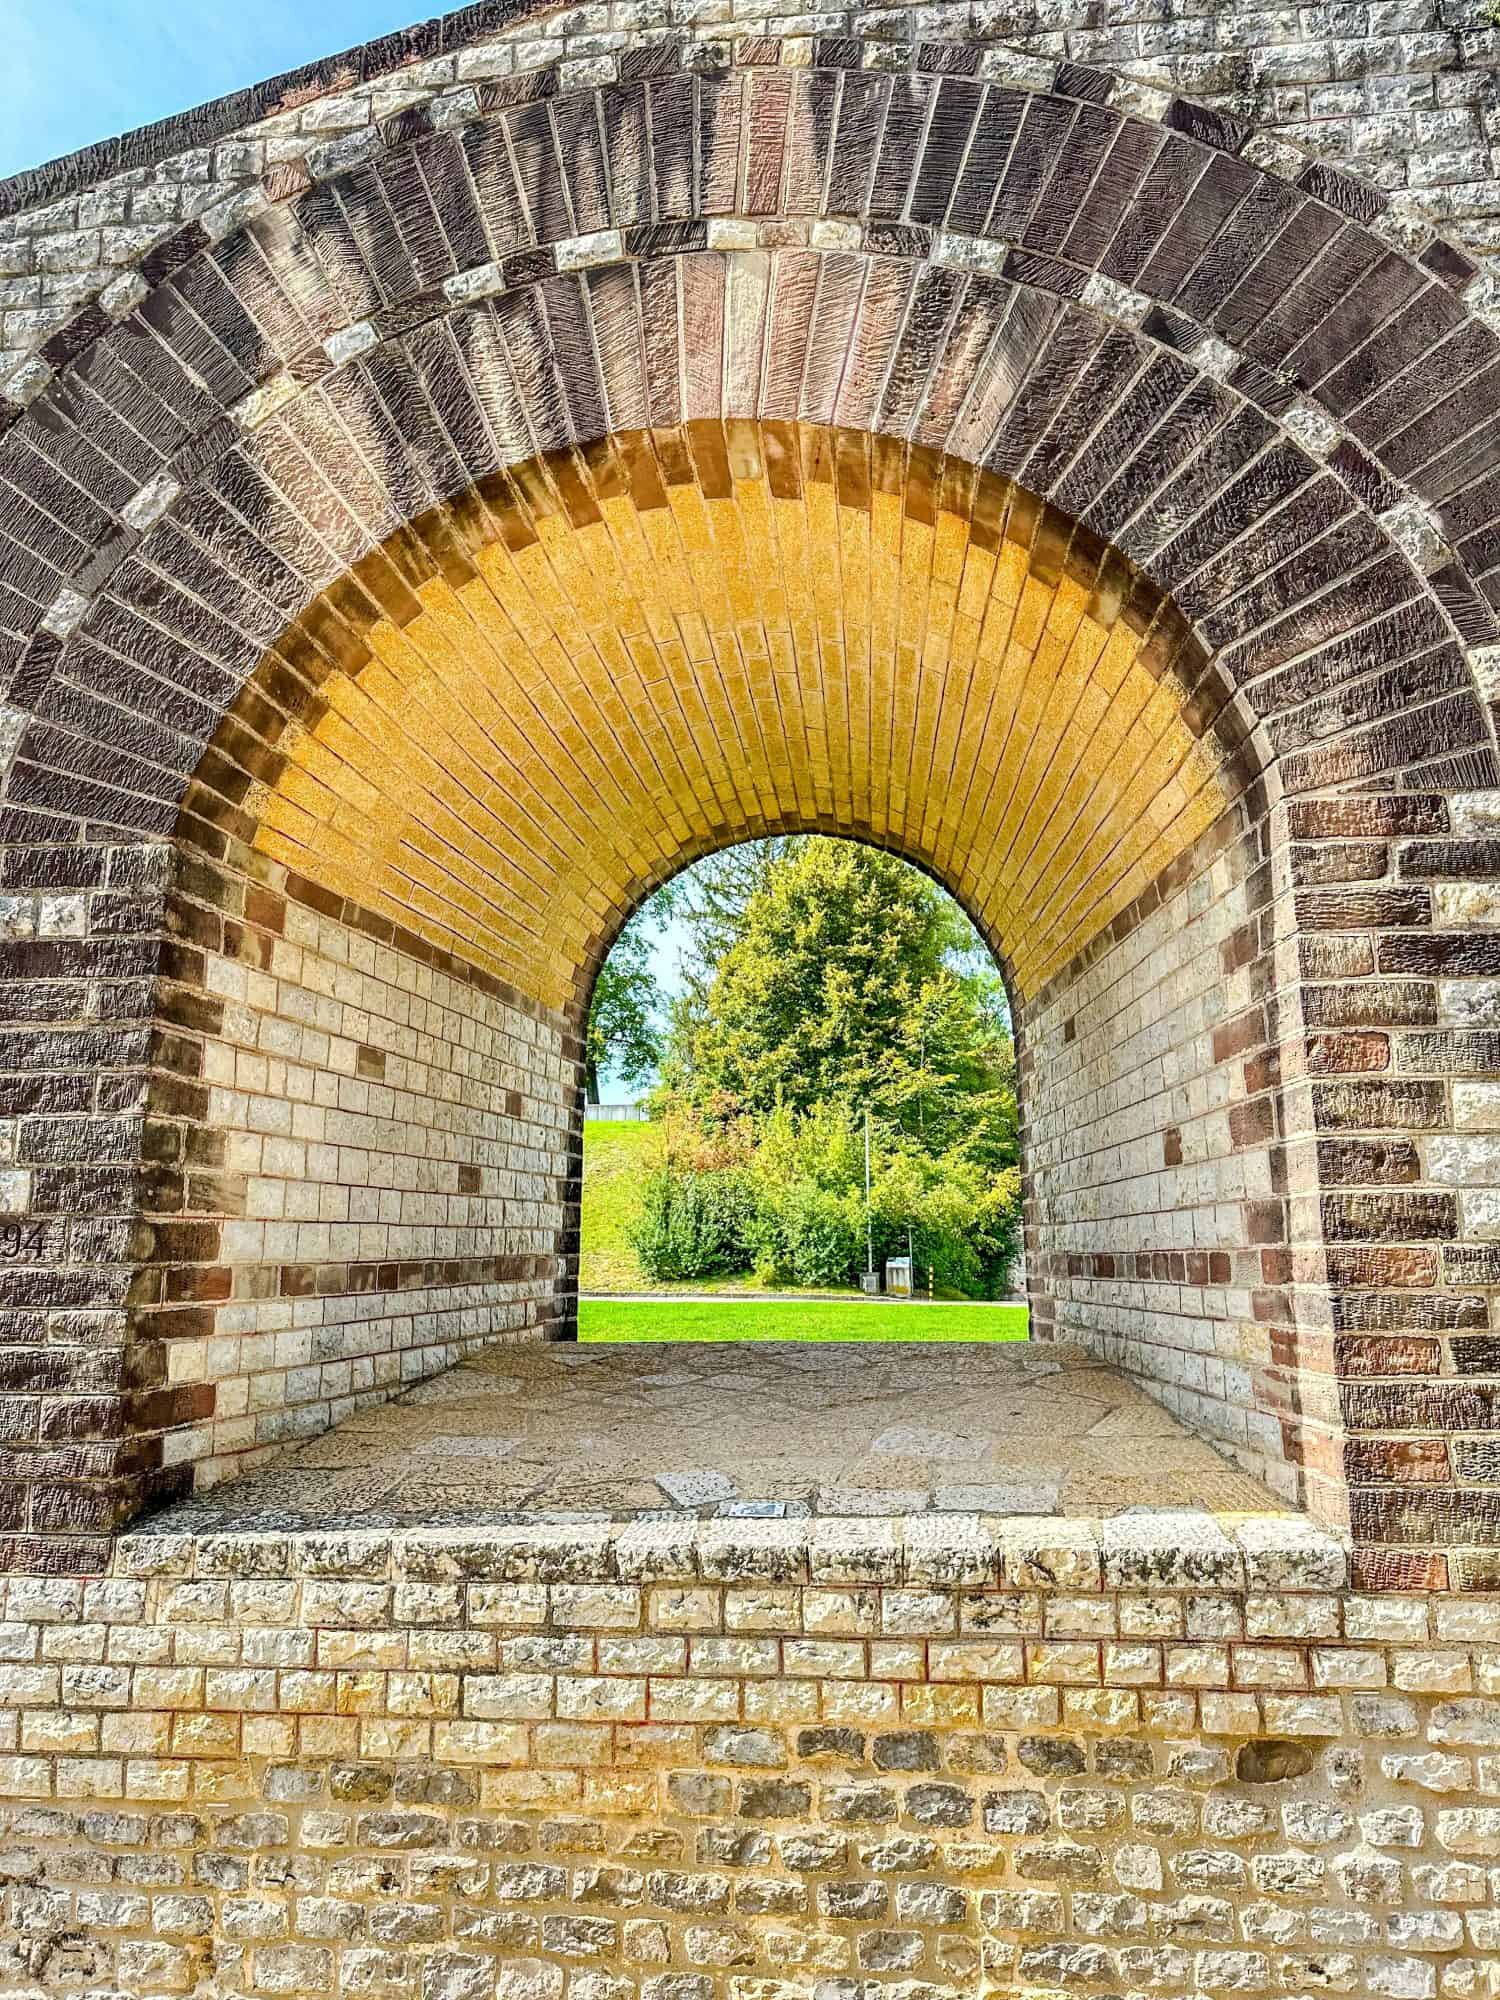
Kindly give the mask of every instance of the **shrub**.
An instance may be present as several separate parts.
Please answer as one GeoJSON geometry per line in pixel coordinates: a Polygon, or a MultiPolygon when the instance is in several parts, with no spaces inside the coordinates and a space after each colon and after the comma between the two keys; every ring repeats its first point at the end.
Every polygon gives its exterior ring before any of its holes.
{"type": "Polygon", "coordinates": [[[863,1257],[863,1213],[845,1197],[803,1181],[790,1187],[784,1211],[788,1262],[794,1283],[805,1286],[837,1286],[851,1283],[863,1257]]]}
{"type": "Polygon", "coordinates": [[[627,1234],[647,1276],[657,1282],[701,1279],[742,1271],[750,1257],[747,1237],[753,1202],[746,1175],[735,1169],[698,1171],[663,1165],[649,1177],[643,1189],[640,1213],[627,1234]]]}
{"type": "MultiPolygon", "coordinates": [[[[797,1116],[781,1108],[756,1123],[741,1118],[701,1129],[682,1117],[671,1128],[667,1163],[649,1178],[631,1241],[648,1276],[657,1282],[706,1278],[752,1268],[759,1285],[851,1286],[866,1266],[866,1225],[862,1118],[847,1104],[833,1103],[797,1116]]],[[[931,1267],[936,1288],[947,1296],[994,1298],[1004,1293],[1020,1239],[1020,1173],[1014,1168],[997,1171],[959,1146],[934,1157],[898,1134],[877,1130],[870,1216],[876,1262],[914,1250],[920,1290],[931,1267]]]]}

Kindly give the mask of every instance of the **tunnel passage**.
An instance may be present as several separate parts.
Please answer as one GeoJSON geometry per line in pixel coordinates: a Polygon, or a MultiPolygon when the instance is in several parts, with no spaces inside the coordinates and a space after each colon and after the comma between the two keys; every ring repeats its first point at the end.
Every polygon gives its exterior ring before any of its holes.
{"type": "Polygon", "coordinates": [[[158,1157],[213,1160],[188,1186],[188,1214],[156,1218],[163,1301],[139,1321],[205,1406],[169,1449],[207,1482],[490,1339],[568,1330],[576,1266],[579,1026],[599,958],[644,893],[688,858],[752,833],[815,828],[871,840],[917,860],[962,898],[1007,966],[1024,1053],[1037,1325],[1123,1359],[1257,1470],[1280,1456],[1281,1438],[1194,1357],[1203,1327],[1230,1319],[1233,1287],[1258,1288],[1268,1171],[1234,1058],[1218,1045],[1235,996],[1222,956],[1244,915],[1243,762],[1215,732],[1216,686],[1203,649],[1167,601],[1115,552],[1009,481],[865,434],[806,426],[696,423],[518,467],[402,533],[305,610],[246,685],[183,800],[178,926],[205,954],[165,1002],[190,1035],[183,1064],[209,1086],[204,1115],[161,1097],[152,1116],[158,1157]],[[1184,1260],[1176,1311],[1096,1308],[1093,1267],[1138,1253],[1184,1260]],[[1182,886],[1148,916],[1141,902],[1165,878],[1182,886]]]}
{"type": "MultiPolygon", "coordinates": [[[[1157,101],[1077,64],[1016,69],[971,46],[880,47],[757,39],[715,52],[667,41],[590,70],[542,68],[384,118],[362,141],[268,173],[253,200],[177,233],[37,349],[0,437],[6,556],[0,587],[7,918],[7,1093],[17,1121],[2,1191],[19,1250],[6,1270],[4,1565],[96,1567],[130,1514],[487,1339],[566,1329],[575,1152],[567,1094],[582,987],[629,899],[697,849],[775,825],[825,825],[901,845],[965,896],[1011,964],[1025,1044],[1037,1326],[1084,1340],[1328,1519],[1352,1523],[1369,1580],[1416,1585],[1497,1574],[1495,1149],[1495,863],[1496,341],[1461,255],[1392,221],[1375,191],[1180,99],[1157,101]],[[539,782],[518,852],[476,818],[455,845],[441,817],[475,782],[360,756],[314,861],[275,860],[265,841],[305,839],[333,731],[312,701],[253,780],[263,713],[290,713],[261,666],[309,614],[354,666],[378,628],[470,626],[487,558],[520,466],[569,466],[607,520],[624,439],[721,424],[732,468],[738,424],[885,437],[1033,493],[1175,607],[1209,664],[1158,663],[1189,737],[1144,848],[1084,862],[1043,841],[966,861],[930,782],[946,758],[1009,754],[947,697],[951,668],[913,651],[928,798],[861,797],[854,739],[789,732],[808,774],[777,794],[749,736],[701,777],[701,822],[683,836],[665,783],[624,831],[610,779],[583,781],[585,818],[559,830],[539,782]],[[557,886],[561,977],[522,973],[542,879],[557,886]],[[240,854],[200,807],[237,770],[240,854]],[[400,784],[409,831],[370,833],[384,783],[400,784]],[[473,1186],[480,1127],[508,1178],[473,1186]],[[333,1146],[312,1130],[329,1110],[355,1121],[333,1146]],[[452,1183],[424,1185],[417,1152],[436,1155],[452,1183]]],[[[1021,735],[1063,728],[1030,681],[1015,710],[1021,735]]],[[[541,543],[592,531],[563,497],[541,543]]],[[[819,636],[831,567],[814,561],[808,627],[819,636]]],[[[1070,728],[1104,685],[1062,700],[1070,728]]],[[[583,741],[560,693],[549,726],[583,741]]],[[[289,665],[291,697],[329,676],[289,665]]],[[[407,672],[394,652],[354,680],[407,672]]]]}

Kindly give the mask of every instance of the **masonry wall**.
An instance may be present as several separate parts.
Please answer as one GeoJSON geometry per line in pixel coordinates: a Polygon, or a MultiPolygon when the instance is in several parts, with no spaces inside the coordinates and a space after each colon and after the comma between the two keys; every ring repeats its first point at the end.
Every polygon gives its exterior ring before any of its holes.
{"type": "MultiPolygon", "coordinates": [[[[1281,1317],[1286,1233],[1280,1123],[1267,1094],[1275,1083],[1257,954],[1245,945],[1254,896],[1238,841],[1219,833],[1191,869],[1176,870],[1146,909],[1131,912],[1047,990],[1025,1019],[1028,1260],[1037,1332],[1077,1343],[1132,1375],[1168,1408],[1287,1498],[1300,1498],[1304,1477],[1297,1435],[1287,1427],[1275,1379],[1274,1322],[1281,1317]]],[[[1306,1418],[1337,1421],[1331,1403],[1306,1418]]]]}
{"type": "Polygon", "coordinates": [[[1493,1995],[1500,1980],[1500,1610],[1490,1600],[1369,1597],[1345,1589],[1340,1547],[1294,1523],[1250,1522],[1235,1536],[1171,1515],[1149,1523],[718,1523],[454,1534],[128,1538],[110,1576],[90,1583],[11,1578],[0,1623],[0,1824],[4,1838],[0,1991],[375,1993],[433,2000],[796,2000],[803,1995],[1031,1992],[1348,1993],[1394,2000],[1493,1995]]]}
{"type": "Polygon", "coordinates": [[[158,1080],[148,1112],[149,1154],[172,1170],[157,1176],[153,1252],[133,1330],[138,1347],[162,1347],[177,1421],[162,1442],[163,1462],[204,1486],[249,1468],[281,1444],[316,1433],[367,1401],[395,1393],[490,1342],[543,1337],[571,1315],[572,1295],[561,1254],[576,1069],[565,1023],[470,967],[273,865],[254,884],[189,861],[178,890],[175,927],[203,946],[161,989],[172,1074],[158,1080]]]}
{"type": "Polygon", "coordinates": [[[364,157],[380,120],[428,104],[439,126],[472,116],[476,89],[489,80],[559,61],[591,83],[612,75],[619,48],[639,41],[678,35],[710,44],[735,35],[867,34],[899,42],[921,37],[995,42],[1046,59],[1091,64],[1210,105],[1346,167],[1430,218],[1484,258],[1500,247],[1500,33],[1480,6],[1447,7],[1438,0],[1377,0],[1276,9],[1251,0],[1042,5],[1030,0],[940,0],[930,5],[810,10],[777,0],[598,0],[598,4],[537,10],[497,34],[483,8],[470,8],[306,69],[0,185],[0,392],[23,397],[37,385],[27,361],[81,306],[103,295],[108,311],[137,303],[137,272],[163,240],[198,217],[216,239],[263,204],[262,188],[332,174],[364,157]]]}

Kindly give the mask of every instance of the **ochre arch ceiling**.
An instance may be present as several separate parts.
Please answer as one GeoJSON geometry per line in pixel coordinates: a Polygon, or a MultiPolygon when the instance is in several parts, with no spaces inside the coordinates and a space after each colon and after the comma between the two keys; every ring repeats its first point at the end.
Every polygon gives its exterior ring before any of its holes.
{"type": "Polygon", "coordinates": [[[1222,815],[1232,788],[1221,743],[1202,728],[1204,655],[1183,622],[1122,559],[1008,482],[860,433],[743,422],[637,434],[516,469],[399,537],[303,615],[268,657],[223,729],[185,803],[185,827],[225,821],[254,868],[282,866],[419,933],[550,1006],[577,1005],[603,944],[645,890],[689,856],[760,830],[816,826],[892,846],[934,870],[974,912],[1006,959],[1022,997],[1035,992],[1222,815]]]}

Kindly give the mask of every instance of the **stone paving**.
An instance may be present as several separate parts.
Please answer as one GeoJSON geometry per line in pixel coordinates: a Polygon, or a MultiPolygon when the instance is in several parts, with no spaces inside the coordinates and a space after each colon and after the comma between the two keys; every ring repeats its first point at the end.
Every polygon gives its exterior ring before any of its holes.
{"type": "Polygon", "coordinates": [[[1141,1507],[1261,1513],[1286,1511],[1259,1482],[1235,1470],[1122,1375],[1070,1349],[1011,1344],[677,1343],[506,1347],[464,1364],[157,1518],[175,1529],[374,1527],[697,1516],[897,1515],[924,1511],[1108,1516],[1141,1507]]]}

